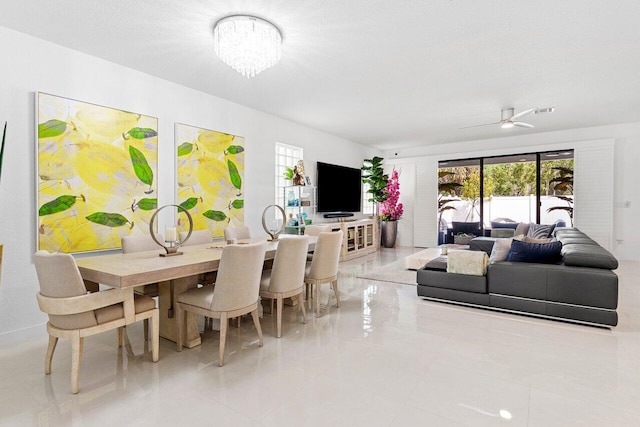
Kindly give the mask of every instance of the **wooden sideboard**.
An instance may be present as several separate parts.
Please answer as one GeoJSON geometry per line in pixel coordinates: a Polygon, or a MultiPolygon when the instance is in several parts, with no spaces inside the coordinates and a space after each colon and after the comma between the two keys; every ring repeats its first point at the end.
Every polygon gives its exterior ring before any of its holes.
{"type": "Polygon", "coordinates": [[[343,221],[335,223],[326,223],[334,231],[343,230],[343,242],[340,257],[340,261],[344,261],[359,257],[376,252],[379,248],[380,239],[377,227],[377,221],[374,219],[361,219],[363,220],[343,221]]]}

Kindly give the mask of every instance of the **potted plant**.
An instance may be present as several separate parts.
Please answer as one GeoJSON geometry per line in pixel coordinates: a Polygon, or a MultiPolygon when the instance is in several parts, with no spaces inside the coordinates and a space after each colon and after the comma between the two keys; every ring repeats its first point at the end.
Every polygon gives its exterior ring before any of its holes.
{"type": "Polygon", "coordinates": [[[563,210],[567,212],[569,216],[571,225],[573,228],[573,216],[574,212],[573,201],[573,169],[566,167],[555,167],[551,169],[558,170],[558,176],[548,181],[551,183],[556,183],[553,188],[554,191],[562,193],[559,195],[553,195],[557,198],[566,202],[568,206],[556,206],[548,208],[546,212],[551,212],[557,210],[563,210]]]}
{"type": "Polygon", "coordinates": [[[395,242],[397,235],[397,221],[403,216],[403,204],[399,202],[400,193],[399,186],[399,176],[397,170],[394,170],[391,175],[384,190],[387,196],[380,206],[380,217],[382,221],[382,245],[387,248],[391,248],[395,246],[395,242]]]}
{"type": "Polygon", "coordinates": [[[283,174],[284,177],[287,182],[287,185],[291,185],[294,175],[294,171],[293,168],[289,167],[285,167],[285,170],[283,174]]]}
{"type": "Polygon", "coordinates": [[[370,195],[369,201],[374,203],[375,215],[378,215],[379,209],[378,204],[385,201],[387,197],[385,190],[388,180],[388,175],[384,174],[383,164],[383,158],[375,156],[371,159],[365,159],[363,167],[361,168],[363,172],[362,177],[362,182],[368,185],[368,189],[367,191],[370,195]]]}

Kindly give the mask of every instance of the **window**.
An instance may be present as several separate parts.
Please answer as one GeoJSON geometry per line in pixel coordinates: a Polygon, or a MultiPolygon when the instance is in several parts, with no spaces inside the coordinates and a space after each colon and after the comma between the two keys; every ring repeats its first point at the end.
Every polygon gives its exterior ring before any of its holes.
{"type": "Polygon", "coordinates": [[[284,174],[287,167],[293,168],[299,160],[303,159],[303,148],[277,142],[275,144],[275,205],[284,206],[284,192],[283,188],[287,185],[284,174]]]}
{"type": "Polygon", "coordinates": [[[374,203],[370,201],[369,200],[371,196],[372,195],[368,193],[369,188],[369,184],[363,183],[362,184],[362,214],[374,214],[374,203]]]}

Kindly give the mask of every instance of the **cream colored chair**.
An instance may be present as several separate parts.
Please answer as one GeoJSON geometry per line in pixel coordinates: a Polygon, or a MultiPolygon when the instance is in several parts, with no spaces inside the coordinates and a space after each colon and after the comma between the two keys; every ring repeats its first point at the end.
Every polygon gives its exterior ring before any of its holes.
{"type": "Polygon", "coordinates": [[[329,283],[334,291],[337,301],[337,307],[340,307],[340,301],[337,283],[338,265],[343,236],[342,230],[337,232],[325,232],[319,234],[315,247],[314,255],[310,265],[307,267],[304,280],[307,285],[307,293],[308,297],[312,295],[315,299],[316,307],[316,317],[320,316],[319,286],[324,283],[329,283]]]}
{"type": "Polygon", "coordinates": [[[224,354],[229,318],[251,313],[259,338],[259,345],[263,346],[263,338],[258,315],[259,291],[262,268],[265,256],[265,244],[262,242],[248,245],[229,245],[224,248],[221,256],[217,278],[215,285],[191,289],[179,295],[176,310],[178,329],[177,350],[182,352],[184,332],[184,312],[186,311],[212,318],[220,318],[220,326],[219,366],[224,366],[224,354]]]}
{"type": "Polygon", "coordinates": [[[231,239],[241,240],[242,239],[250,239],[251,235],[249,227],[245,226],[241,227],[229,227],[224,230],[224,235],[225,241],[229,241],[231,239]]]}
{"type": "MultiPolygon", "coordinates": [[[[191,235],[187,241],[182,246],[187,246],[211,243],[212,241],[211,231],[208,229],[204,229],[206,230],[201,230],[193,231],[191,235]]],[[[180,242],[184,241],[188,234],[189,233],[184,231],[180,233],[180,242]]]]}
{"type": "Polygon", "coordinates": [[[71,384],[73,394],[79,392],[79,372],[85,337],[118,328],[118,346],[123,347],[123,326],[142,320],[152,319],[152,360],[157,363],[159,347],[159,313],[152,298],[140,296],[135,297],[131,289],[114,289],[91,293],[87,292],[74,258],[68,254],[50,254],[46,251],[38,251],[35,255],[35,265],[40,287],[37,298],[40,309],[49,315],[47,330],[49,337],[49,344],[45,359],[45,374],[50,374],[53,355],[59,338],[71,339],[72,351],[71,384]]]}
{"type": "Polygon", "coordinates": [[[303,315],[303,323],[306,323],[306,313],[303,296],[305,271],[306,265],[306,252],[308,248],[308,236],[292,236],[282,236],[279,241],[272,269],[263,271],[260,286],[260,297],[276,300],[277,320],[277,338],[281,337],[282,333],[282,321],[283,299],[298,296],[299,305],[303,315]]]}

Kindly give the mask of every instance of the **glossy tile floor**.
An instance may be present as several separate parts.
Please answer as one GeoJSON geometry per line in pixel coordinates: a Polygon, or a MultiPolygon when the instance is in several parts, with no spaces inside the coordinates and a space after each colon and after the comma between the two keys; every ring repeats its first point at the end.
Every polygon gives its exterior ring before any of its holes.
{"type": "MultiPolygon", "coordinates": [[[[620,324],[614,331],[419,300],[414,286],[358,279],[357,274],[400,259],[415,250],[408,248],[382,251],[341,265],[340,288],[343,305],[338,309],[332,296],[331,305],[318,320],[309,314],[306,326],[296,310],[286,306],[283,338],[275,339],[275,318],[267,313],[261,323],[266,337],[261,349],[250,321],[244,321],[240,329],[230,328],[225,367],[217,367],[218,332],[205,333],[202,347],[177,353],[174,344],[161,340],[159,363],[153,364],[139,324],[128,328],[126,350],[117,350],[115,332],[86,339],[80,378],[80,395],[70,395],[70,352],[68,343],[61,341],[55,354],[52,375],[43,375],[43,362],[47,341],[46,335],[0,349],[0,425],[147,426],[204,425],[229,426],[343,426],[480,426],[489,425],[568,426],[640,426],[640,263],[622,262],[620,269],[620,324]]],[[[326,303],[330,296],[326,285],[321,299],[326,303]]]]}

